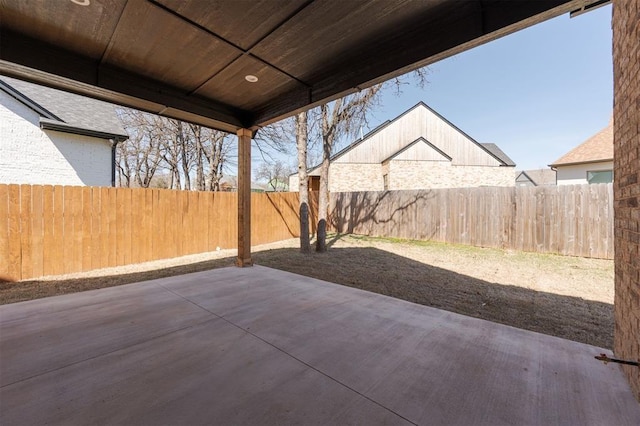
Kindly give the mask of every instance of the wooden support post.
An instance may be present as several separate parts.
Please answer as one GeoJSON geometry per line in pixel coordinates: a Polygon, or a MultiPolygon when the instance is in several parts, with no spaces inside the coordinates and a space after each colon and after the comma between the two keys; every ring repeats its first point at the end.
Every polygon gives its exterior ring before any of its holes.
{"type": "Polygon", "coordinates": [[[238,188],[237,192],[238,196],[238,255],[236,263],[237,267],[246,267],[252,265],[251,252],[251,146],[252,132],[247,129],[241,129],[237,131],[238,141],[238,188]]]}

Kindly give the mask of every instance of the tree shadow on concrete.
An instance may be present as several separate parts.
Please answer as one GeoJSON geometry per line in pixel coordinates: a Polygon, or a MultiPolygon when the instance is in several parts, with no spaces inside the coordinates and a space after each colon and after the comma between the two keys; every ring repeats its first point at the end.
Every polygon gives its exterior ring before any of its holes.
{"type": "MultiPolygon", "coordinates": [[[[468,276],[371,247],[353,248],[334,248],[325,253],[309,255],[301,254],[297,248],[276,249],[254,253],[253,260],[257,264],[373,292],[456,313],[611,349],[613,342],[613,305],[580,298],[530,290],[516,283],[509,285],[494,283],[468,276]]],[[[55,281],[26,281],[15,283],[0,283],[0,304],[12,303],[27,300],[114,286],[220,268],[234,265],[235,257],[225,258],[151,271],[92,278],[80,278],[55,281]]]]}

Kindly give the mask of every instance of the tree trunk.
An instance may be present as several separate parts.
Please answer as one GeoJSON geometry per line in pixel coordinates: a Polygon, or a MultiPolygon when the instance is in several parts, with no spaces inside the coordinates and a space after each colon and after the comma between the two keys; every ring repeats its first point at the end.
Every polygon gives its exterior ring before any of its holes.
{"type": "Polygon", "coordinates": [[[316,246],[316,252],[326,252],[327,248],[326,243],[327,221],[329,202],[329,183],[328,185],[330,157],[333,139],[328,114],[328,107],[326,104],[321,106],[322,135],[323,143],[323,158],[320,169],[319,201],[318,202],[318,220],[316,246]]]}
{"type": "Polygon", "coordinates": [[[307,120],[307,111],[299,114],[295,117],[296,129],[296,140],[298,155],[299,202],[300,232],[300,249],[301,253],[308,254],[311,252],[309,232],[309,197],[307,167],[307,143],[308,139],[307,120]]]}
{"type": "Polygon", "coordinates": [[[181,121],[175,121],[176,129],[175,128],[176,136],[176,141],[181,153],[180,157],[183,174],[184,184],[185,185],[184,190],[192,190],[190,173],[189,154],[189,149],[185,135],[183,126],[181,121]]]}

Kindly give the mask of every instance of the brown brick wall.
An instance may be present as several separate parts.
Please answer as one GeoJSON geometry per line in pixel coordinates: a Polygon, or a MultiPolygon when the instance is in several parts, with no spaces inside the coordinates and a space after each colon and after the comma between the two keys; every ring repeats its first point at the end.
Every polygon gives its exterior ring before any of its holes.
{"type": "MultiPolygon", "coordinates": [[[[614,72],[614,161],[615,273],[615,334],[614,351],[618,357],[631,360],[640,360],[640,28],[640,2],[636,0],[613,0],[613,50],[614,72]]],[[[640,369],[635,367],[625,367],[625,372],[629,379],[636,397],[640,400],[640,369]]]]}

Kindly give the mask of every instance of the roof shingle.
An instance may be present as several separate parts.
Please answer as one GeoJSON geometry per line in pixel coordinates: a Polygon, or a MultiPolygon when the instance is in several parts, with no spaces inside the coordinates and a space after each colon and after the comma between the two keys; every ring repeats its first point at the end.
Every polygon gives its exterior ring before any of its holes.
{"type": "Polygon", "coordinates": [[[53,116],[44,117],[44,121],[49,122],[55,121],[70,127],[120,136],[127,137],[127,133],[123,128],[117,116],[114,105],[101,101],[55,89],[26,82],[17,79],[1,76],[0,81],[9,86],[53,116]]]}
{"type": "Polygon", "coordinates": [[[613,120],[610,120],[608,126],[596,134],[561,157],[550,165],[552,167],[584,163],[613,160],[613,120]]]}

